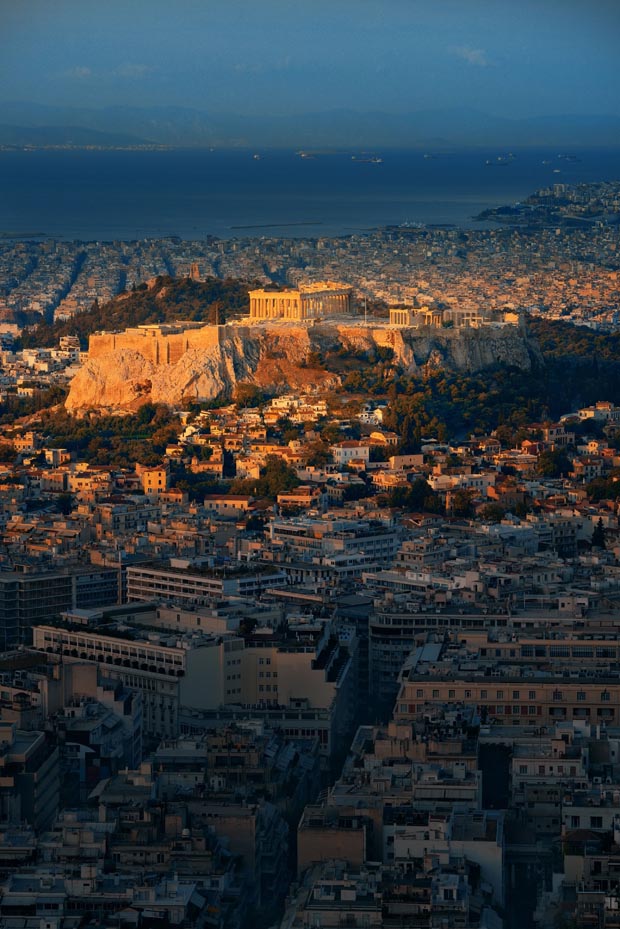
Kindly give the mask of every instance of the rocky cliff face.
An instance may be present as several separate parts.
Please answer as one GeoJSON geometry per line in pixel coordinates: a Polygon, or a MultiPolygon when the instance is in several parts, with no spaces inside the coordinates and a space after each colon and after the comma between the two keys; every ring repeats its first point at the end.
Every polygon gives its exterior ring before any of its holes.
{"type": "Polygon", "coordinates": [[[191,343],[175,363],[157,364],[132,341],[130,347],[123,346],[123,335],[115,337],[115,349],[88,360],[72,381],[66,404],[69,411],[83,411],[91,409],[135,409],[147,401],[175,405],[186,399],[210,400],[231,395],[237,382],[250,382],[273,391],[296,390],[313,388],[332,389],[339,384],[339,377],[317,363],[317,358],[342,348],[370,352],[380,346],[393,349],[395,365],[409,373],[421,372],[431,367],[473,372],[498,363],[529,371],[537,350],[518,327],[486,328],[478,330],[428,330],[401,329],[382,326],[320,323],[310,326],[275,324],[250,326],[234,324],[220,327],[217,338],[212,338],[213,326],[203,346],[194,331],[191,343]]]}

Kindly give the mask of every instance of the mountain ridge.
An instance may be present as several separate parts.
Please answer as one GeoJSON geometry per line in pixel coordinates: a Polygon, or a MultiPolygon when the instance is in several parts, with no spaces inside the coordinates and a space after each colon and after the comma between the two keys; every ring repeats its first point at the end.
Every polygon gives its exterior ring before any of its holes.
{"type": "Polygon", "coordinates": [[[541,145],[562,146],[582,146],[585,138],[589,147],[620,144],[620,117],[614,115],[554,114],[525,118],[510,118],[488,114],[473,108],[458,107],[397,113],[352,110],[344,108],[293,115],[256,114],[251,115],[225,114],[176,105],[143,107],[118,105],[99,108],[55,106],[28,102],[0,101],[0,123],[25,129],[66,126],[138,137],[148,144],[182,147],[341,147],[354,148],[367,146],[402,147],[479,147],[492,146],[529,147],[541,145]]]}

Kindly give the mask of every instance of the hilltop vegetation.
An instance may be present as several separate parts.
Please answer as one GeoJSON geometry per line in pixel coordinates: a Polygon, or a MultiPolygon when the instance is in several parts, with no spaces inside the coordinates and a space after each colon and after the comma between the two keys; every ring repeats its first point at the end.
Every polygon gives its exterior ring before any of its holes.
{"type": "Polygon", "coordinates": [[[160,276],[156,278],[152,285],[141,284],[136,289],[123,294],[104,304],[95,303],[90,309],[68,320],[50,324],[43,321],[30,331],[23,334],[22,343],[24,347],[39,347],[56,345],[61,336],[77,335],[86,349],[89,334],[101,330],[120,330],[143,324],[174,322],[178,320],[202,321],[206,324],[223,323],[246,313],[248,305],[248,289],[259,284],[230,278],[222,279],[210,277],[203,281],[196,281],[189,278],[176,278],[160,276]]]}
{"type": "Polygon", "coordinates": [[[180,419],[166,407],[146,403],[134,415],[126,417],[104,416],[94,419],[77,419],[61,408],[43,412],[39,420],[39,426],[46,439],[46,446],[50,448],[65,448],[74,454],[78,460],[84,460],[94,465],[131,468],[136,462],[149,466],[161,463],[168,443],[175,441],[181,429],[180,419]]]}

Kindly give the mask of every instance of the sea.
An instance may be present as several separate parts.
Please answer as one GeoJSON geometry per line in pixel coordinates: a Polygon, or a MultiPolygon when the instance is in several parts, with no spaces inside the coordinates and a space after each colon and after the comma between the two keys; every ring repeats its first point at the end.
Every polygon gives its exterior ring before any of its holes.
{"type": "Polygon", "coordinates": [[[126,241],[175,236],[183,239],[267,237],[323,237],[359,234],[390,225],[455,225],[467,228],[480,228],[474,217],[486,208],[517,202],[543,186],[620,179],[620,149],[576,149],[557,151],[546,149],[439,152],[387,151],[368,153],[336,152],[307,152],[305,157],[293,151],[201,150],[138,150],[132,151],[44,150],[0,152],[0,239],[15,237],[92,241],[126,241]]]}

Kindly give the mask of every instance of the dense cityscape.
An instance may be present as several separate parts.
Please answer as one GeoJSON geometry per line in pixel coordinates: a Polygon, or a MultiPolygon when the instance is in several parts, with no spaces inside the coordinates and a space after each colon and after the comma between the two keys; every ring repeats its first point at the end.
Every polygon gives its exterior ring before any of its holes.
{"type": "Polygon", "coordinates": [[[620,5],[612,0],[357,0],[105,0],[20,0],[0,8],[0,929],[620,929],[620,97],[620,5]]]}
{"type": "Polygon", "coordinates": [[[6,241],[0,244],[0,331],[18,333],[20,322],[34,323],[41,315],[49,321],[71,319],[75,314],[159,275],[188,275],[195,264],[200,277],[214,276],[292,285],[313,280],[347,280],[361,297],[391,303],[420,301],[493,308],[511,307],[586,324],[604,331],[615,327],[620,284],[616,218],[620,209],[620,183],[604,183],[571,188],[562,183],[542,190],[511,213],[492,211],[503,223],[479,231],[408,226],[339,238],[284,239],[261,237],[189,241],[174,239],[93,243],[46,241],[6,241]]]}
{"type": "Polygon", "coordinates": [[[0,249],[2,309],[0,656],[0,917],[5,927],[215,927],[377,926],[481,929],[616,926],[620,814],[620,684],[617,631],[620,614],[620,398],[613,360],[579,359],[572,374],[562,346],[618,331],[618,184],[538,191],[515,223],[473,231],[406,226],[335,239],[252,239],[94,243],[5,240],[0,249]],[[149,364],[149,384],[193,353],[193,392],[162,402],[127,401],[109,379],[119,366],[149,364]],[[146,301],[176,314],[108,334],[79,330],[81,320],[128,318],[146,301]],[[226,354],[233,339],[252,346],[249,359],[226,354]],[[216,279],[226,279],[229,297],[213,297],[216,279]],[[193,323],[182,311],[191,285],[193,323]],[[564,393],[547,384],[565,371],[564,393]]]}

